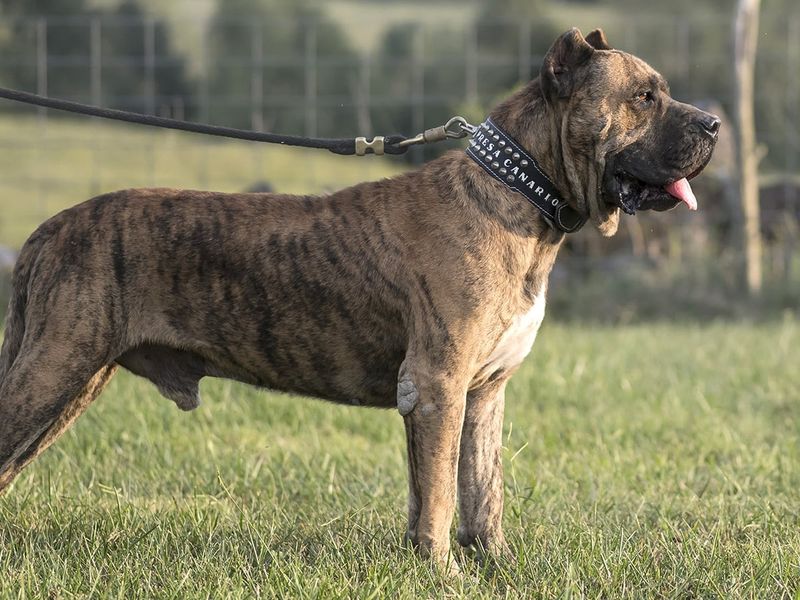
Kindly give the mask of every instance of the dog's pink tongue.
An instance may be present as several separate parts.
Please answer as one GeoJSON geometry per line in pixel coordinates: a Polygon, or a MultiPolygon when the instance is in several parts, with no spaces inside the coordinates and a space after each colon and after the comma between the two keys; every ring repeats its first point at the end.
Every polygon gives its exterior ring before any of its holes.
{"type": "Polygon", "coordinates": [[[683,178],[667,185],[663,188],[671,195],[685,203],[690,210],[697,210],[698,206],[697,200],[691,187],[687,179],[683,178]]]}

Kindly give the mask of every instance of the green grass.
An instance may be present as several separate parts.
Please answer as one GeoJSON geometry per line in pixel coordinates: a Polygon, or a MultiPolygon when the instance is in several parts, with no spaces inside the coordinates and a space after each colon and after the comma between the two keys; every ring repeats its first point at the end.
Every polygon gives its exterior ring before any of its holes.
{"type": "Polygon", "coordinates": [[[42,221],[59,211],[101,193],[132,187],[177,187],[226,191],[242,191],[258,180],[267,180],[278,191],[290,193],[321,193],[366,180],[390,176],[401,171],[406,164],[398,159],[375,157],[342,157],[320,150],[307,151],[271,145],[221,140],[209,137],[114,123],[54,118],[42,122],[33,116],[12,118],[0,116],[0,149],[3,153],[3,175],[0,179],[0,244],[18,248],[42,221]]]}
{"type": "Polygon", "coordinates": [[[546,323],[531,357],[510,384],[505,436],[506,498],[505,530],[518,559],[489,574],[464,559],[465,575],[445,580],[401,545],[406,497],[403,424],[396,413],[344,407],[262,392],[220,380],[203,383],[204,404],[194,413],[184,415],[143,381],[122,374],[62,440],[23,474],[0,500],[0,597],[316,598],[665,597],[795,597],[800,586],[800,438],[798,434],[800,375],[800,322],[789,319],[771,324],[652,325],[611,328],[546,323]]]}

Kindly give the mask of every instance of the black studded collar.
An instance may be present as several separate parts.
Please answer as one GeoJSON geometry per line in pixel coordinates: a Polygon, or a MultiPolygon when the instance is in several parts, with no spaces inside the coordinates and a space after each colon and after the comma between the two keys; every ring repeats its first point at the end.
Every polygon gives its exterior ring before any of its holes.
{"type": "Polygon", "coordinates": [[[586,218],[569,205],[561,196],[553,183],[544,173],[536,162],[518,143],[495,124],[491,119],[487,118],[475,131],[466,152],[472,158],[489,174],[513,191],[520,193],[532,204],[540,210],[549,224],[555,228],[566,233],[571,233],[580,229],[586,223],[586,218]]]}

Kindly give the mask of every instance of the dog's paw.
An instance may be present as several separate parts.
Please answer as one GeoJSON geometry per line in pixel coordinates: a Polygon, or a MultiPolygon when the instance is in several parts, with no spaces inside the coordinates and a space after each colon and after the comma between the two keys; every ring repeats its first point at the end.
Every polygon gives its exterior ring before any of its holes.
{"type": "Polygon", "coordinates": [[[457,532],[457,540],[462,547],[474,550],[475,556],[479,562],[484,562],[488,560],[500,560],[506,562],[515,560],[515,556],[509,545],[508,545],[502,532],[496,532],[492,534],[476,535],[470,533],[461,525],[457,532]]]}
{"type": "Polygon", "coordinates": [[[430,562],[443,577],[452,577],[462,575],[462,570],[458,562],[454,553],[448,550],[440,549],[436,550],[424,544],[418,544],[414,538],[414,534],[407,532],[404,538],[404,544],[415,551],[419,558],[430,562]]]}

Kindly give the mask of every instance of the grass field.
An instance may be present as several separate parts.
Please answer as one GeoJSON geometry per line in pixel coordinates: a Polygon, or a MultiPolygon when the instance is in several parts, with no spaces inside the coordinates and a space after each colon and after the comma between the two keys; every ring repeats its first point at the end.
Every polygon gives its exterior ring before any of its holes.
{"type": "Polygon", "coordinates": [[[82,119],[49,118],[45,122],[33,116],[12,117],[0,117],[0,150],[3,154],[3,175],[0,179],[0,244],[18,248],[37,225],[56,212],[104,192],[134,187],[179,187],[225,191],[243,191],[255,182],[267,181],[278,191],[290,193],[322,193],[361,181],[389,176],[402,170],[406,165],[399,159],[373,157],[342,157],[318,150],[305,151],[277,146],[233,141],[163,130],[82,119]]]}
{"type": "Polygon", "coordinates": [[[463,556],[464,576],[445,580],[401,545],[406,495],[403,425],[398,414],[345,407],[265,393],[227,382],[209,381],[203,385],[204,402],[196,412],[183,414],[144,382],[122,374],[61,442],[21,475],[0,503],[0,598],[146,597],[151,598],[212,598],[289,597],[326,598],[655,597],[796,598],[800,583],[800,403],[800,323],[789,319],[769,325],[725,324],[604,328],[546,323],[531,357],[510,385],[505,435],[506,499],[505,530],[518,559],[492,572],[482,572],[463,556]]]}

